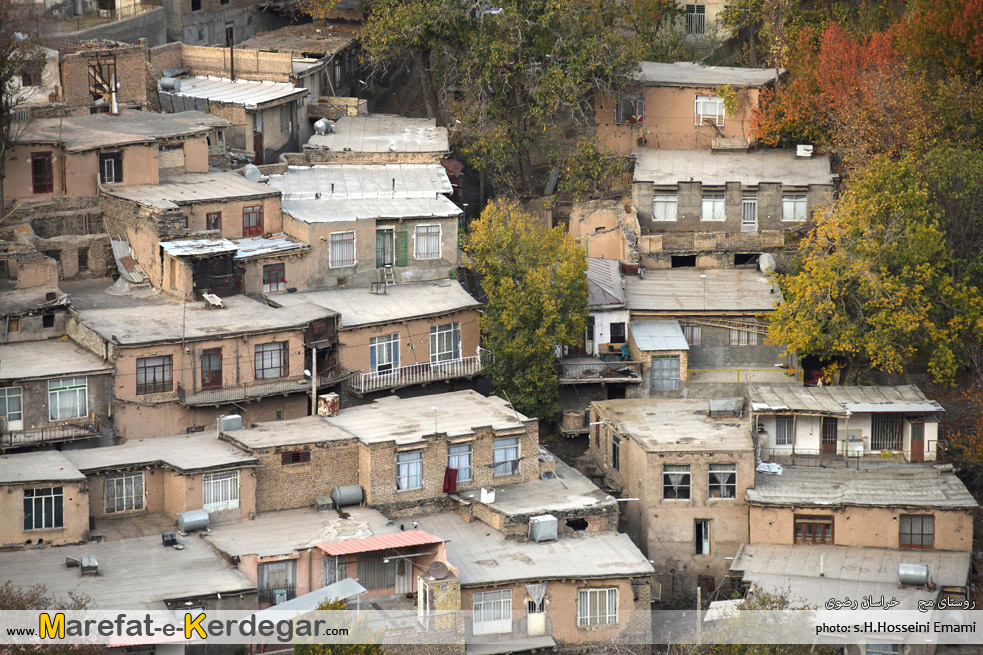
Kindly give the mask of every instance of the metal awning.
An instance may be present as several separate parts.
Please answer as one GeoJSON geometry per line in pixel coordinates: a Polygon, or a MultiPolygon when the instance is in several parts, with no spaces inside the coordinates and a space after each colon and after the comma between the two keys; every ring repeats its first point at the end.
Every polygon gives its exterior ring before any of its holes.
{"type": "Polygon", "coordinates": [[[421,530],[410,530],[392,534],[330,543],[318,544],[318,548],[327,554],[335,556],[422,545],[443,543],[444,540],[421,530]]]}

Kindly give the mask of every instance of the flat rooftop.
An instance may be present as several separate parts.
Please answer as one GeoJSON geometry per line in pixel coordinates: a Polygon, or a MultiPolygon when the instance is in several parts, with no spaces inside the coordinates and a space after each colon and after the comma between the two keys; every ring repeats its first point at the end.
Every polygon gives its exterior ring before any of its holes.
{"type": "Polygon", "coordinates": [[[620,268],[620,261],[616,260],[588,257],[587,261],[588,305],[593,308],[612,306],[623,306],[625,302],[624,289],[624,284],[620,268]]]}
{"type": "Polygon", "coordinates": [[[21,143],[63,143],[67,152],[79,152],[109,146],[152,142],[158,139],[206,134],[216,127],[229,127],[229,122],[213,115],[196,111],[190,111],[168,114],[130,110],[123,110],[116,116],[105,113],[71,117],[33,120],[17,141],[21,143]]]}
{"type": "Polygon", "coordinates": [[[737,87],[762,87],[776,80],[776,69],[762,69],[735,67],[704,66],[688,62],[666,63],[643,61],[640,63],[640,70],[634,75],[637,81],[646,84],[657,85],[695,87],[713,87],[725,85],[737,87]]]}
{"type": "Polygon", "coordinates": [[[449,137],[447,128],[437,126],[434,118],[408,118],[400,116],[384,114],[370,114],[361,116],[344,116],[334,123],[331,133],[321,135],[315,134],[308,141],[306,148],[367,153],[450,153],[449,137]]]}
{"type": "Polygon", "coordinates": [[[213,433],[197,433],[188,435],[129,440],[122,445],[64,451],[64,456],[81,471],[90,472],[113,468],[161,465],[183,472],[190,472],[221,468],[237,468],[258,465],[258,460],[224,441],[220,441],[213,433]]]}
{"type": "Polygon", "coordinates": [[[358,539],[400,531],[399,520],[391,521],[377,511],[363,507],[345,507],[348,518],[343,518],[334,510],[318,512],[311,508],[262,513],[257,515],[254,519],[213,525],[205,537],[215,548],[230,556],[255,555],[261,557],[284,555],[314,547],[321,543],[358,539]]]}
{"type": "Polygon", "coordinates": [[[780,183],[786,186],[804,187],[810,185],[833,185],[833,179],[829,158],[823,155],[814,155],[810,157],[797,157],[794,150],[760,150],[749,152],[713,152],[709,150],[683,150],[656,148],[636,148],[631,151],[635,159],[634,182],[651,182],[658,186],[676,186],[679,182],[696,181],[705,186],[722,186],[729,182],[738,182],[745,186],[756,186],[763,183],[780,183]]]}
{"type": "Polygon", "coordinates": [[[16,484],[30,482],[55,482],[82,481],[86,478],[63,453],[58,451],[49,450],[7,455],[0,455],[0,484],[16,484]]]}
{"type": "Polygon", "coordinates": [[[308,95],[308,89],[296,87],[292,83],[261,81],[236,80],[207,76],[193,76],[182,78],[180,91],[171,91],[174,95],[204,99],[210,102],[229,104],[250,109],[257,109],[284,103],[308,95]]]}
{"type": "Polygon", "coordinates": [[[105,302],[97,293],[92,303],[99,308],[87,309],[85,294],[72,295],[73,305],[81,323],[106,339],[125,345],[137,345],[193,339],[219,338],[235,335],[260,333],[302,328],[314,321],[335,316],[337,312],[309,303],[299,303],[288,308],[274,308],[263,302],[241,295],[223,298],[224,309],[210,309],[204,302],[185,303],[160,296],[144,299],[118,295],[113,298],[113,302],[105,302]]]}
{"type": "MultiPolygon", "coordinates": [[[[745,417],[709,417],[709,400],[681,399],[622,399],[596,402],[592,403],[602,421],[612,425],[619,434],[633,437],[649,452],[679,452],[734,451],[751,453],[754,449],[750,434],[750,421],[745,417]]],[[[741,407],[742,399],[735,399],[735,407],[741,407]]]]}
{"type": "Polygon", "coordinates": [[[164,609],[166,600],[255,591],[255,586],[198,536],[178,537],[184,548],[180,550],[163,546],[158,535],[117,541],[91,542],[82,545],[0,552],[0,566],[5,580],[24,588],[39,584],[44,585],[48,594],[61,601],[68,602],[70,593],[82,594],[92,599],[91,609],[164,609]],[[79,568],[68,568],[65,564],[66,557],[79,558],[86,555],[96,556],[100,573],[95,576],[82,576],[79,568]]]}
{"type": "Polygon", "coordinates": [[[625,533],[563,534],[558,541],[540,542],[507,540],[502,534],[480,522],[465,523],[458,514],[449,512],[416,518],[419,528],[446,540],[447,556],[451,565],[459,569],[461,585],[476,586],[509,582],[561,579],[613,578],[631,576],[647,576],[654,573],[654,568],[625,533]]]}
{"type": "Polygon", "coordinates": [[[235,260],[240,260],[292,252],[305,252],[310,250],[309,244],[282,233],[266,236],[231,239],[220,238],[212,239],[185,239],[174,241],[160,242],[159,246],[167,253],[175,257],[189,257],[204,256],[232,252],[235,260]]]}
{"type": "Polygon", "coordinates": [[[627,305],[630,310],[670,313],[683,312],[757,312],[772,311],[783,298],[777,284],[758,271],[745,269],[709,269],[679,268],[675,269],[646,270],[644,279],[633,275],[626,277],[625,286],[627,305]]]}
{"type": "Polygon", "coordinates": [[[372,165],[350,164],[331,164],[333,165],[289,166],[285,173],[269,175],[267,185],[283,193],[284,199],[298,200],[377,199],[436,198],[444,194],[451,194],[453,190],[445,168],[438,164],[382,164],[372,165]]]}
{"type": "MultiPolygon", "coordinates": [[[[496,487],[496,498],[490,509],[512,516],[524,515],[535,515],[557,512],[617,507],[617,500],[599,488],[578,471],[556,459],[555,464],[557,477],[552,479],[540,479],[533,481],[496,487]]],[[[477,498],[470,498],[473,502],[477,502],[477,498]]]]}
{"type": "Polygon", "coordinates": [[[781,474],[756,474],[754,488],[748,489],[746,499],[749,504],[787,506],[891,506],[951,509],[974,509],[979,505],[963,484],[951,471],[944,473],[930,465],[910,465],[876,467],[866,470],[795,466],[785,466],[781,474]]]}
{"type": "Polygon", "coordinates": [[[744,581],[754,583],[767,590],[787,590],[792,598],[822,608],[828,599],[862,599],[865,595],[895,597],[902,603],[895,610],[916,610],[918,601],[935,599],[939,592],[915,587],[899,587],[898,572],[900,563],[928,565],[932,579],[939,586],[965,587],[969,574],[971,553],[958,551],[916,550],[820,545],[741,544],[731,566],[731,572],[742,571],[744,581]]]}
{"type": "Polygon", "coordinates": [[[444,195],[433,198],[412,198],[392,199],[378,198],[326,200],[322,199],[286,199],[282,201],[282,210],[297,220],[308,223],[335,222],[348,222],[360,220],[384,219],[431,218],[451,218],[462,214],[462,210],[444,195]]]}
{"type": "Polygon", "coordinates": [[[480,307],[479,303],[454,280],[442,280],[433,282],[421,282],[390,286],[385,294],[372,294],[368,288],[358,287],[336,287],[276,295],[274,301],[286,308],[309,304],[319,306],[340,314],[340,327],[344,329],[376,324],[382,324],[414,318],[445,314],[466,309],[480,307]]]}
{"type": "Polygon", "coordinates": [[[113,370],[109,364],[93,353],[82,348],[72,341],[47,340],[41,341],[0,344],[0,380],[20,380],[89,375],[109,372],[113,370]]]}
{"type": "Polygon", "coordinates": [[[322,416],[309,416],[295,419],[257,423],[250,428],[223,432],[223,439],[250,450],[256,450],[286,446],[308,444],[349,439],[355,439],[354,435],[325,421],[322,416]]]}
{"type": "Polygon", "coordinates": [[[66,304],[67,296],[58,286],[45,286],[16,289],[16,281],[4,281],[0,287],[3,301],[0,305],[0,316],[15,316],[37,310],[48,308],[54,309],[62,307],[66,304]],[[47,293],[55,293],[55,300],[47,300],[47,293]]]}
{"type": "Polygon", "coordinates": [[[237,47],[247,49],[290,54],[296,56],[324,58],[339,52],[354,43],[360,30],[360,26],[340,23],[316,22],[300,25],[292,25],[259,34],[241,43],[237,47]]]}
{"type": "Polygon", "coordinates": [[[798,412],[843,415],[858,412],[881,412],[940,413],[945,411],[940,404],[927,398],[916,385],[885,386],[839,386],[813,387],[770,385],[751,385],[750,393],[752,411],[764,413],[789,413],[798,412]]]}
{"type": "Polygon", "coordinates": [[[497,397],[486,397],[472,390],[466,390],[411,398],[385,397],[370,404],[342,409],[338,415],[324,419],[331,424],[347,431],[366,443],[394,441],[398,444],[416,443],[434,434],[435,426],[438,433],[451,438],[473,434],[477,428],[489,427],[495,430],[522,430],[527,417],[514,411],[506,401],[497,397]]]}
{"type": "Polygon", "coordinates": [[[223,172],[187,173],[161,177],[159,184],[115,187],[105,192],[109,195],[159,209],[173,209],[178,207],[197,203],[254,199],[279,196],[279,191],[257,182],[251,182],[241,175],[230,171],[223,172]]]}

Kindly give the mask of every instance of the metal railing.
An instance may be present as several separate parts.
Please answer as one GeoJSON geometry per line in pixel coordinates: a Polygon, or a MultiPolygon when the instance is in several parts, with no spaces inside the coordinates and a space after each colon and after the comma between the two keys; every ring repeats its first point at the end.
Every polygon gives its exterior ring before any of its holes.
{"type": "Polygon", "coordinates": [[[355,372],[350,381],[350,388],[355,393],[362,394],[376,390],[389,389],[465,377],[473,377],[481,373],[482,367],[479,356],[474,356],[438,362],[428,362],[399,367],[388,371],[362,372],[355,372]]]}
{"type": "MultiPolygon", "coordinates": [[[[845,441],[839,438],[835,444],[829,444],[824,448],[803,448],[796,445],[762,446],[761,457],[765,460],[783,465],[806,466],[822,466],[854,468],[875,466],[879,464],[887,465],[914,461],[910,449],[899,448],[891,450],[871,450],[866,442],[857,440],[845,441]]],[[[931,464],[936,462],[937,440],[925,440],[921,461],[931,464]]]]}
{"type": "Polygon", "coordinates": [[[3,430],[0,434],[0,448],[9,448],[41,445],[47,443],[61,442],[98,436],[101,432],[101,422],[95,418],[83,417],[76,419],[67,419],[51,425],[18,430],[3,430]]]}
{"type": "Polygon", "coordinates": [[[641,362],[627,361],[606,362],[598,360],[590,362],[558,362],[558,373],[561,382],[583,382],[628,381],[642,382],[641,369],[641,362]]]}
{"type": "Polygon", "coordinates": [[[273,589],[262,589],[258,590],[258,603],[273,605],[278,601],[283,602],[296,598],[296,585],[273,589]]]}
{"type": "MultiPolygon", "coordinates": [[[[256,381],[248,383],[200,389],[189,389],[181,384],[177,385],[180,403],[189,406],[219,405],[277,395],[305,392],[310,392],[311,386],[310,377],[295,377],[256,381]]],[[[328,371],[318,375],[318,387],[323,387],[338,382],[345,374],[339,365],[328,371]]]]}
{"type": "Polygon", "coordinates": [[[728,250],[741,250],[784,247],[794,238],[787,230],[763,230],[755,232],[747,232],[677,233],[645,234],[640,237],[640,251],[644,253],[673,252],[698,252],[728,250]]]}
{"type": "Polygon", "coordinates": [[[702,35],[705,34],[705,14],[701,13],[689,13],[685,15],[685,30],[686,34],[702,35]]]}

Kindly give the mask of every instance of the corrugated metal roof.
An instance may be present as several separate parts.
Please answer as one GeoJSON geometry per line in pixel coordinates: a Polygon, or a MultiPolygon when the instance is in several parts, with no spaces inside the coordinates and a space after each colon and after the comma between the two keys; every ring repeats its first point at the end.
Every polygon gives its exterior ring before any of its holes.
{"type": "Polygon", "coordinates": [[[809,158],[797,157],[794,150],[762,150],[751,152],[737,152],[715,153],[709,150],[649,148],[638,148],[631,150],[636,162],[633,178],[635,182],[651,182],[660,186],[675,186],[681,181],[697,181],[704,185],[721,186],[729,182],[739,182],[745,186],[754,186],[764,183],[779,183],[790,186],[833,185],[833,180],[829,158],[823,155],[815,155],[809,158]]]}
{"type": "Polygon", "coordinates": [[[645,320],[643,321],[630,321],[629,329],[639,350],[644,351],[669,351],[690,350],[678,320],[645,320]]]}
{"type": "Polygon", "coordinates": [[[228,252],[235,252],[234,258],[239,260],[282,252],[309,250],[309,245],[283,233],[279,233],[261,237],[248,237],[237,239],[193,239],[165,242],[159,244],[165,252],[175,257],[212,255],[228,252]]]}
{"type": "Polygon", "coordinates": [[[643,83],[655,85],[711,87],[726,85],[737,87],[761,87],[775,80],[776,74],[775,69],[764,69],[733,67],[704,66],[689,62],[667,63],[643,61],[640,64],[641,70],[634,75],[636,80],[643,83]]]}
{"type": "Polygon", "coordinates": [[[451,218],[461,214],[462,210],[444,195],[435,198],[369,199],[299,200],[283,200],[282,209],[296,219],[307,223],[330,222],[341,222],[374,219],[426,218],[451,218]]]}
{"type": "Polygon", "coordinates": [[[382,550],[423,545],[443,543],[443,540],[422,530],[410,530],[391,534],[337,542],[318,544],[318,548],[329,555],[334,556],[382,550]]]}
{"type": "Polygon", "coordinates": [[[399,164],[365,165],[346,164],[338,165],[290,166],[285,173],[269,175],[268,185],[283,192],[284,199],[299,200],[326,199],[365,199],[372,198],[391,199],[414,198],[435,198],[443,194],[451,194],[453,189],[444,167],[438,164],[399,164]]]}
{"type": "Polygon", "coordinates": [[[138,185],[112,188],[105,191],[110,195],[146,205],[164,209],[169,209],[192,203],[239,198],[257,198],[275,196],[280,191],[260,183],[250,181],[238,173],[227,171],[226,172],[188,173],[160,177],[159,184],[138,185]]]}
{"type": "Polygon", "coordinates": [[[232,80],[223,78],[194,76],[189,78],[183,78],[180,91],[173,94],[175,95],[205,99],[210,102],[224,103],[242,106],[247,109],[255,109],[264,105],[277,103],[300,97],[305,97],[308,93],[307,89],[295,87],[294,84],[262,81],[232,80]]]}
{"type": "Polygon", "coordinates": [[[212,255],[228,252],[234,252],[238,249],[238,245],[230,239],[189,239],[187,240],[160,242],[160,247],[168,254],[175,257],[212,255]]]}
{"type": "Polygon", "coordinates": [[[624,291],[624,285],[620,268],[620,261],[616,260],[587,257],[588,306],[595,307],[618,305],[624,305],[625,300],[624,291]]]}
{"type": "Polygon", "coordinates": [[[844,415],[849,412],[858,413],[889,412],[933,413],[944,412],[944,408],[938,403],[927,398],[916,385],[883,386],[850,386],[804,387],[773,385],[754,385],[750,392],[752,410],[758,412],[811,412],[844,415]]]}
{"type": "Polygon", "coordinates": [[[400,116],[381,114],[372,114],[360,116],[344,116],[334,123],[332,132],[322,135],[314,134],[305,147],[335,151],[370,152],[422,152],[445,153],[450,151],[448,131],[446,127],[437,127],[435,119],[429,118],[409,118],[400,116]]]}
{"type": "Polygon", "coordinates": [[[627,303],[630,311],[685,312],[743,312],[754,313],[773,310],[776,304],[783,299],[779,287],[759,271],[740,269],[706,269],[682,268],[678,269],[646,270],[644,278],[629,276],[625,278],[625,290],[627,303]]]}

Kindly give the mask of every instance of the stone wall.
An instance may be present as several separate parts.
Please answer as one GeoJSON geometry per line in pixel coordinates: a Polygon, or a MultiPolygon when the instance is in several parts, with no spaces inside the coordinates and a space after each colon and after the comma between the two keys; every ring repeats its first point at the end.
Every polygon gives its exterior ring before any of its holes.
{"type": "Polygon", "coordinates": [[[62,57],[61,68],[64,97],[67,105],[74,107],[92,106],[93,100],[89,92],[89,62],[104,57],[111,57],[115,59],[118,86],[117,99],[120,104],[131,104],[147,106],[147,90],[146,86],[147,68],[147,47],[145,39],[140,44],[103,49],[82,50],[62,57]]]}

